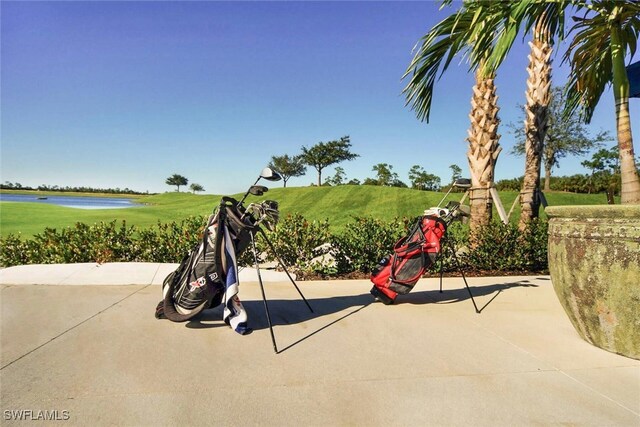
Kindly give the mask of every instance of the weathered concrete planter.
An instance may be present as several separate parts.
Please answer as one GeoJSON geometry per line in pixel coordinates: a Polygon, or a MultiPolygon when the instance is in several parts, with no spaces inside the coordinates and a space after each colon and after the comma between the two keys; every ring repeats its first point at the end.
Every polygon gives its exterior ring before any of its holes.
{"type": "Polygon", "coordinates": [[[636,359],[640,359],[640,205],[597,205],[593,206],[556,206],[547,208],[546,212],[549,217],[549,235],[548,250],[549,268],[555,292],[578,333],[587,341],[601,348],[636,359]]]}

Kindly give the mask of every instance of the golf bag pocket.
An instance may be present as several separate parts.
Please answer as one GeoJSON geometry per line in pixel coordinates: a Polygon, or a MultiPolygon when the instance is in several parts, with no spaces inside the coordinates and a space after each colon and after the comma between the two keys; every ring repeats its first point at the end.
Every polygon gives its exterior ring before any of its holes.
{"type": "Polygon", "coordinates": [[[158,305],[156,312],[156,317],[160,318],[164,317],[172,321],[180,322],[189,320],[205,309],[212,307],[215,302],[220,303],[224,287],[219,278],[216,253],[217,238],[214,218],[210,218],[208,226],[205,230],[205,236],[181,262],[178,268],[167,276],[163,283],[163,299],[158,305]]]}

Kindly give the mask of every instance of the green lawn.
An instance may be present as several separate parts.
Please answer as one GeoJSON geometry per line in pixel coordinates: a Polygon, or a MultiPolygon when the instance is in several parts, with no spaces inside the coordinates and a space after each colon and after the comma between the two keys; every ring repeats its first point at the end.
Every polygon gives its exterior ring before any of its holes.
{"type": "MultiPolygon", "coordinates": [[[[443,197],[444,193],[419,191],[410,189],[370,186],[339,186],[335,187],[311,187],[273,188],[261,197],[249,196],[247,203],[267,198],[279,201],[281,215],[298,212],[311,221],[328,219],[333,229],[339,230],[355,216],[371,216],[389,221],[395,217],[414,217],[421,214],[424,209],[436,205],[443,197]]],[[[209,215],[220,200],[220,196],[173,192],[150,196],[135,196],[136,202],[146,206],[124,209],[86,210],[34,203],[0,202],[0,232],[2,236],[21,233],[25,237],[40,233],[45,227],[60,228],[71,226],[77,222],[91,223],[116,220],[143,228],[149,227],[159,222],[177,221],[192,215],[209,215]]],[[[566,193],[548,193],[547,198],[550,205],[605,204],[607,199],[604,194],[591,195],[566,193]]],[[[500,196],[507,213],[517,196],[517,192],[501,192],[500,196]]],[[[453,193],[446,200],[459,200],[463,193],[453,193]]],[[[517,205],[512,216],[512,221],[518,217],[520,209],[517,205]]]]}

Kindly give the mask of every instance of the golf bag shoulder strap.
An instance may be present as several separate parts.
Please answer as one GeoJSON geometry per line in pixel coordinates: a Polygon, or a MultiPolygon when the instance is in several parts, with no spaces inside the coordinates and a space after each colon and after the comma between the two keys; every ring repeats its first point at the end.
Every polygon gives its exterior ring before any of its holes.
{"type": "Polygon", "coordinates": [[[398,240],[394,246],[394,254],[401,257],[413,252],[422,247],[426,240],[424,231],[422,227],[422,218],[420,218],[409,231],[405,236],[398,240]]]}

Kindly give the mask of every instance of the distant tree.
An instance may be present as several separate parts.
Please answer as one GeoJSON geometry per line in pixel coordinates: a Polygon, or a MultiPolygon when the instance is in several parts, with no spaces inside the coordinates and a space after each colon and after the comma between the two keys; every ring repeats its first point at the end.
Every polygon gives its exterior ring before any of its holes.
{"type": "Polygon", "coordinates": [[[22,187],[23,186],[19,183],[15,183],[15,184],[9,181],[5,181],[4,184],[2,184],[1,188],[4,189],[21,189],[22,187]]]}
{"type": "Polygon", "coordinates": [[[201,185],[196,183],[192,183],[190,186],[190,188],[195,195],[196,192],[200,192],[205,191],[204,187],[201,185]]]}
{"type": "Polygon", "coordinates": [[[391,186],[394,187],[404,188],[408,188],[407,184],[402,181],[401,180],[396,178],[392,181],[391,186]]]}
{"type": "Polygon", "coordinates": [[[413,165],[409,171],[409,180],[411,183],[411,187],[415,189],[423,190],[427,189],[423,178],[426,172],[421,166],[417,165],[413,165]]]}
{"type": "Polygon", "coordinates": [[[180,186],[186,186],[188,183],[188,179],[185,177],[181,175],[177,174],[173,174],[173,175],[167,178],[165,182],[168,185],[175,186],[173,185],[177,186],[177,190],[179,193],[180,186]]]}
{"type": "Polygon", "coordinates": [[[350,180],[345,184],[350,185],[360,185],[361,183],[359,179],[355,178],[354,178],[350,180]]]}
{"type": "Polygon", "coordinates": [[[325,181],[327,184],[335,186],[339,185],[343,185],[346,178],[345,170],[341,167],[336,167],[335,170],[335,174],[331,177],[327,177],[325,181]]]}
{"type": "Polygon", "coordinates": [[[520,178],[504,179],[496,182],[496,189],[499,191],[519,191],[522,187],[524,177],[518,177],[520,178]]]}
{"type": "Polygon", "coordinates": [[[351,146],[349,136],[345,136],[338,140],[326,142],[321,142],[309,148],[303,146],[301,157],[304,164],[314,167],[317,171],[318,175],[317,181],[317,185],[321,187],[322,181],[322,170],[328,166],[339,163],[346,160],[352,160],[360,156],[350,151],[351,146]]]}
{"type": "Polygon", "coordinates": [[[411,184],[412,188],[420,190],[424,190],[435,191],[439,190],[441,185],[441,179],[436,175],[427,173],[421,166],[417,165],[413,165],[409,172],[409,177],[411,184]]]}
{"type": "Polygon", "coordinates": [[[287,181],[292,177],[298,177],[304,175],[306,172],[306,168],[300,155],[290,157],[290,156],[286,154],[281,156],[272,156],[271,160],[268,166],[273,169],[279,172],[283,179],[284,187],[286,187],[287,181]]]}
{"type": "Polygon", "coordinates": [[[618,148],[615,146],[609,149],[600,149],[593,154],[591,160],[586,160],[581,163],[584,167],[588,168],[591,172],[588,186],[590,193],[594,186],[601,187],[605,186],[607,193],[607,199],[609,204],[614,204],[614,197],[617,190],[620,179],[620,160],[618,148]]]}
{"type": "Polygon", "coordinates": [[[378,180],[373,178],[368,177],[363,181],[362,185],[371,185],[375,186],[379,185],[379,184],[378,180]]]}
{"type": "MultiPolygon", "coordinates": [[[[593,136],[591,136],[582,121],[576,109],[569,114],[564,114],[564,109],[567,101],[561,88],[557,87],[551,91],[551,98],[548,111],[548,118],[546,135],[543,147],[543,160],[545,172],[544,191],[550,191],[551,170],[559,165],[559,159],[571,155],[577,156],[586,154],[594,148],[599,147],[601,143],[613,140],[608,132],[602,131],[593,136]]],[[[509,123],[508,126],[516,139],[516,143],[511,152],[520,156],[525,155],[525,145],[526,139],[525,130],[520,124],[509,123]]],[[[522,120],[517,123],[524,121],[524,107],[520,105],[522,120]]]]}
{"type": "Polygon", "coordinates": [[[451,169],[452,173],[452,177],[451,184],[453,184],[456,180],[461,178],[462,174],[462,170],[457,164],[453,164],[448,167],[451,169]]]}
{"type": "Polygon", "coordinates": [[[394,182],[398,180],[398,174],[392,171],[394,166],[386,163],[380,163],[375,165],[374,165],[372,169],[376,174],[377,185],[384,186],[392,186],[394,182]]]}

